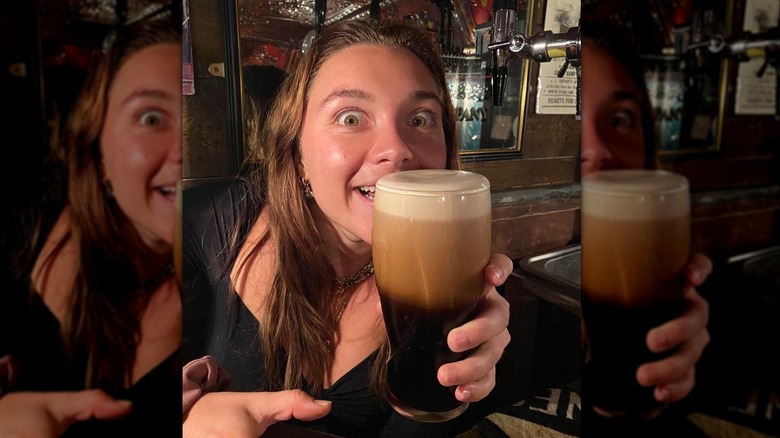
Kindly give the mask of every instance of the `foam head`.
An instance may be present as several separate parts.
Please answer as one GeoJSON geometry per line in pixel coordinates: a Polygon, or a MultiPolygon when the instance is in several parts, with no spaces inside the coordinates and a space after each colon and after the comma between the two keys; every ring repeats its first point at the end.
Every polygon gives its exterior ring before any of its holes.
{"type": "Polygon", "coordinates": [[[397,172],[380,178],[376,184],[376,196],[374,202],[375,211],[396,216],[406,216],[429,220],[446,220],[456,218],[470,218],[479,217],[490,211],[490,183],[484,176],[475,173],[455,170],[429,169],[397,172]]]}
{"type": "Polygon", "coordinates": [[[645,220],[668,219],[688,215],[690,207],[689,184],[684,176],[671,172],[660,170],[608,170],[585,175],[582,180],[582,214],[597,217],[603,217],[615,220],[645,220]]]}

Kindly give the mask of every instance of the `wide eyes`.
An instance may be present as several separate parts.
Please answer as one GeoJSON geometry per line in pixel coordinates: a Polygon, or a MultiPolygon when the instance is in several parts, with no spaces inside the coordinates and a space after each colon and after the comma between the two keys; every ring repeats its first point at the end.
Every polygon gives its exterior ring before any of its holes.
{"type": "Polygon", "coordinates": [[[627,110],[621,109],[617,110],[610,115],[608,123],[610,127],[622,130],[626,130],[631,129],[635,127],[637,123],[637,116],[634,112],[627,110]]]}
{"type": "MultiPolygon", "coordinates": [[[[424,110],[422,111],[418,111],[412,114],[408,123],[413,127],[421,127],[419,128],[436,126],[437,119],[435,114],[429,110],[424,110]]],[[[357,127],[365,123],[365,114],[354,110],[341,112],[337,117],[337,124],[346,127],[357,127]]]]}
{"type": "Polygon", "coordinates": [[[435,118],[433,114],[427,111],[417,113],[412,116],[411,121],[412,126],[419,127],[425,127],[434,124],[435,118]]]}
{"type": "Polygon", "coordinates": [[[141,125],[147,127],[154,128],[158,127],[162,125],[164,121],[164,116],[162,112],[158,111],[146,111],[141,114],[138,120],[141,125]]]}
{"type": "Polygon", "coordinates": [[[349,127],[355,127],[360,125],[360,118],[359,114],[353,111],[341,113],[338,117],[338,124],[349,127]]]}

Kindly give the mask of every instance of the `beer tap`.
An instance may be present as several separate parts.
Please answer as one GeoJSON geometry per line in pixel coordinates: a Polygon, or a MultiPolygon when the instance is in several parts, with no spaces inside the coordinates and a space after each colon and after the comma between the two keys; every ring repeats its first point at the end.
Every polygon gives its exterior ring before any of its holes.
{"type": "Polygon", "coordinates": [[[776,115],[780,115],[780,27],[773,27],[764,33],[754,34],[748,31],[738,36],[729,39],[721,35],[714,35],[709,40],[689,45],[687,50],[693,50],[705,48],[711,53],[742,62],[757,58],[764,58],[764,62],[756,73],[756,77],[762,77],[770,64],[776,71],[775,77],[777,82],[775,99],[776,107],[776,115]]]}
{"type": "Polygon", "coordinates": [[[531,36],[514,32],[515,11],[512,5],[506,5],[510,2],[506,0],[504,2],[498,1],[494,3],[503,7],[494,11],[491,33],[491,41],[487,48],[492,51],[493,64],[492,68],[493,78],[493,105],[498,106],[502,105],[508,60],[514,56],[539,62],[547,62],[557,58],[564,58],[564,63],[556,73],[559,78],[563,76],[570,65],[576,69],[576,105],[575,116],[576,120],[581,120],[581,47],[580,26],[573,27],[564,33],[554,33],[550,31],[543,31],[531,36]]]}
{"type": "Polygon", "coordinates": [[[494,0],[490,43],[488,47],[492,52],[492,74],[493,106],[500,106],[502,103],[505,83],[507,75],[507,65],[511,56],[510,48],[506,45],[503,45],[505,41],[510,40],[514,34],[514,27],[516,19],[516,0],[494,0]],[[495,45],[503,44],[499,47],[495,45]]]}

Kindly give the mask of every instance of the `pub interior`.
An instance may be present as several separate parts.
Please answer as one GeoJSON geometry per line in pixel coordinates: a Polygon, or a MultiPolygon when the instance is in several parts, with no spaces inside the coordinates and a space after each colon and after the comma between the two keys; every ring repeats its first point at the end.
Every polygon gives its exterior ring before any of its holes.
{"type": "MultiPolygon", "coordinates": [[[[258,118],[271,95],[260,95],[251,84],[256,82],[263,93],[274,89],[310,31],[325,23],[372,16],[402,18],[420,24],[442,43],[459,121],[462,169],[486,175],[492,188],[493,251],[512,258],[515,270],[500,291],[512,306],[509,330],[513,338],[503,356],[495,390],[501,399],[512,402],[528,399],[550,388],[575,384],[581,378],[580,309],[580,125],[576,106],[577,66],[572,64],[561,78],[555,75],[563,60],[544,62],[510,58],[502,105],[492,104],[490,33],[493,0],[302,0],[278,2],[254,0],[184,0],[184,35],[183,187],[238,175],[251,138],[246,122],[250,114],[258,118]]],[[[564,0],[517,0],[515,30],[530,36],[546,30],[558,34],[578,25],[578,17],[624,24],[644,46],[648,83],[655,87],[660,168],[684,174],[690,182],[692,201],[692,250],[708,255],[715,269],[698,291],[709,303],[711,340],[697,366],[697,386],[679,407],[705,436],[780,436],[780,253],[780,101],[777,65],[778,2],[753,0],[688,1],[564,0]],[[773,46],[741,56],[709,49],[708,41],[718,36],[733,40],[746,35],[775,42],[773,46]]],[[[121,13],[131,20],[159,10],[154,1],[89,0],[62,2],[40,0],[37,9],[20,6],[25,2],[2,2],[2,41],[35,41],[3,59],[3,91],[22,108],[4,122],[13,160],[4,160],[3,187],[12,187],[11,164],[32,183],[49,153],[55,131],[54,105],[69,105],[69,93],[83,78],[83,53],[99,49],[103,36],[121,13]],[[68,29],[45,33],[54,24],[68,29]],[[29,132],[44,132],[40,140],[29,132]]],[[[1,224],[6,232],[22,197],[17,183],[8,192],[10,209],[3,211],[1,224]]],[[[14,257],[4,247],[1,262],[10,265],[14,257]]]]}

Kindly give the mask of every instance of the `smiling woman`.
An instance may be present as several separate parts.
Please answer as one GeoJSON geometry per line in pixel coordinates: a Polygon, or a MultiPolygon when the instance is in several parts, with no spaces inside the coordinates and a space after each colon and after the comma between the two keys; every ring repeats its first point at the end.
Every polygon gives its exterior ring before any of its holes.
{"type": "Polygon", "coordinates": [[[53,185],[30,222],[37,224],[20,238],[27,244],[18,259],[31,261],[15,280],[13,293],[30,295],[29,306],[20,307],[20,323],[8,337],[9,350],[0,352],[0,435],[71,436],[136,436],[153,424],[157,427],[176,426],[178,352],[181,336],[181,313],[179,290],[173,277],[172,252],[175,186],[181,174],[181,56],[179,28],[160,18],[120,28],[107,52],[99,59],[71,113],[65,139],[67,155],[67,191],[63,201],[57,194],[62,188],[53,185]]]}
{"type": "MultiPolygon", "coordinates": [[[[278,421],[291,420],[310,428],[346,436],[421,436],[426,433],[449,437],[470,426],[468,412],[449,422],[430,424],[416,422],[394,412],[386,402],[384,370],[388,349],[372,262],[373,195],[378,178],[403,170],[458,167],[454,116],[438,47],[426,32],[408,23],[387,21],[377,25],[357,20],[326,25],[287,76],[270,112],[260,154],[268,164],[251,184],[244,179],[203,183],[184,190],[183,250],[184,260],[184,360],[184,436],[192,437],[222,434],[239,437],[256,437],[278,421]]],[[[511,260],[496,254],[483,272],[486,281],[477,316],[448,333],[448,348],[468,353],[464,359],[438,367],[438,384],[453,388],[454,398],[478,407],[495,386],[495,365],[508,341],[508,303],[495,291],[511,271],[511,260]]]]}

